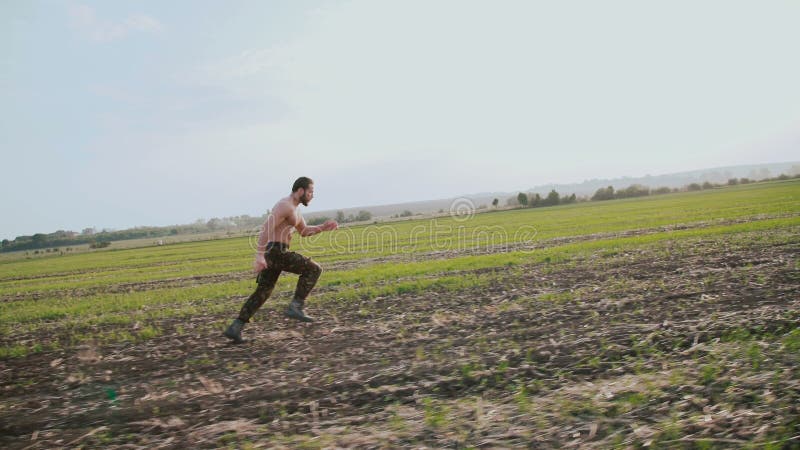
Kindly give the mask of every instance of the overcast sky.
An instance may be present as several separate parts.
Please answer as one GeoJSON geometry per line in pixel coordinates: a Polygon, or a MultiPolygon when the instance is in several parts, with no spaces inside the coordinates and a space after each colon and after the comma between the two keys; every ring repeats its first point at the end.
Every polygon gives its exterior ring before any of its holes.
{"type": "Polygon", "coordinates": [[[545,183],[675,172],[708,167],[797,160],[800,153],[800,2],[794,1],[393,1],[124,1],[104,2],[5,0],[0,5],[0,150],[2,154],[0,239],[41,232],[186,223],[202,218],[264,213],[302,174],[316,179],[316,197],[308,211],[448,197],[484,191],[514,191],[545,183]]]}

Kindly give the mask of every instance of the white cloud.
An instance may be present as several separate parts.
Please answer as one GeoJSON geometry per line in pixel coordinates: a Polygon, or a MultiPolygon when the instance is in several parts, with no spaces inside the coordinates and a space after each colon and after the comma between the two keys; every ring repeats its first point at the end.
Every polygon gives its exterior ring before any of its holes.
{"type": "Polygon", "coordinates": [[[282,70],[290,61],[290,51],[285,47],[276,46],[268,48],[243,50],[237,54],[215,61],[208,62],[202,65],[201,69],[210,79],[218,81],[232,81],[241,78],[270,74],[282,70]]]}
{"type": "Polygon", "coordinates": [[[95,10],[87,5],[71,5],[69,12],[73,28],[89,39],[96,42],[108,42],[123,38],[134,32],[157,33],[164,29],[163,25],[156,19],[144,14],[132,14],[121,21],[114,21],[98,16],[95,10]]]}
{"type": "Polygon", "coordinates": [[[135,14],[128,17],[125,22],[129,29],[146,32],[159,32],[163,30],[163,25],[157,20],[149,16],[142,14],[135,14]]]}

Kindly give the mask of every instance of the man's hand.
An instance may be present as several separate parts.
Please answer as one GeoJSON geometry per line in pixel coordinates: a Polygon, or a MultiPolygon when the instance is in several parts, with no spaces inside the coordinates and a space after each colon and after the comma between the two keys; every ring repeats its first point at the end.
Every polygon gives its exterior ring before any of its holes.
{"type": "Polygon", "coordinates": [[[256,254],[255,260],[253,265],[253,269],[255,273],[259,273],[263,270],[267,268],[267,263],[265,259],[264,254],[260,252],[256,254]]]}
{"type": "Polygon", "coordinates": [[[336,221],[332,220],[328,220],[322,224],[321,227],[323,231],[330,231],[338,229],[338,224],[336,221]]]}

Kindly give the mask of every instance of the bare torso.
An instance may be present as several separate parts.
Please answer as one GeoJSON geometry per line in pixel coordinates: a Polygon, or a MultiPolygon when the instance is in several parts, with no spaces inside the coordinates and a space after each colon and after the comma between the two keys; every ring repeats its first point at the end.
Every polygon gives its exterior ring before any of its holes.
{"type": "Polygon", "coordinates": [[[277,202],[272,209],[267,221],[266,232],[267,242],[282,242],[289,245],[291,241],[292,235],[296,230],[294,226],[287,220],[292,215],[296,217],[297,222],[303,220],[297,207],[290,197],[285,197],[277,202]]]}

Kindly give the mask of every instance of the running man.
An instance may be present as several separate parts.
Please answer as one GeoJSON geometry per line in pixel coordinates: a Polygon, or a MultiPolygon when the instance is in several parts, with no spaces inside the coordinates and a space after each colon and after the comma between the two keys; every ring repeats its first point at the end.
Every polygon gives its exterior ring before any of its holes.
{"type": "Polygon", "coordinates": [[[305,300],[315,285],[322,271],[321,266],[309,258],[288,250],[292,235],[295,229],[304,237],[311,236],[322,232],[338,229],[338,224],[331,219],[318,226],[308,226],[297,208],[300,203],[306,206],[313,199],[314,191],[313,179],[301,177],[294,182],[291,194],[277,202],[263,225],[259,235],[253,270],[258,273],[257,280],[258,285],[255,291],[246,301],[240,311],[238,316],[223,334],[235,343],[242,343],[241,331],[244,326],[272,293],[278,278],[282,271],[292,272],[300,275],[293,299],[283,314],[287,317],[306,322],[313,322],[312,318],[306,315],[303,311],[305,300]]]}

